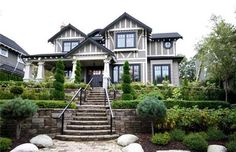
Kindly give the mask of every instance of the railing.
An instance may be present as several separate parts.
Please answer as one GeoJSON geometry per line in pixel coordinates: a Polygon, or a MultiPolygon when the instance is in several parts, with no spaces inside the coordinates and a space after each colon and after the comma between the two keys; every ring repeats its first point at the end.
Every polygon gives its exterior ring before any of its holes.
{"type": "Polygon", "coordinates": [[[61,133],[63,136],[64,130],[64,114],[65,112],[77,96],[80,92],[80,105],[82,105],[82,95],[84,91],[84,99],[83,99],[85,102],[86,98],[86,91],[88,87],[93,80],[93,78],[91,78],[91,79],[87,85],[86,85],[85,89],[79,88],[78,90],[75,94],[70,101],[63,110],[58,117],[58,119],[61,119],[61,133]]]}
{"type": "Polygon", "coordinates": [[[108,78],[108,82],[109,82],[113,90],[113,99],[116,99],[116,90],[114,85],[111,81],[111,78],[108,78]]]}
{"type": "Polygon", "coordinates": [[[81,93],[82,91],[81,90],[83,89],[79,88],[78,90],[67,105],[66,106],[58,117],[58,119],[61,119],[61,126],[62,124],[61,129],[61,134],[63,134],[64,128],[64,114],[65,112],[74,100],[80,92],[80,95],[83,95],[81,93]]]}
{"type": "Polygon", "coordinates": [[[105,96],[104,103],[106,106],[106,100],[108,103],[110,115],[110,134],[112,134],[112,125],[114,116],[112,111],[111,104],[108,93],[107,88],[104,89],[105,93],[105,96]]]}

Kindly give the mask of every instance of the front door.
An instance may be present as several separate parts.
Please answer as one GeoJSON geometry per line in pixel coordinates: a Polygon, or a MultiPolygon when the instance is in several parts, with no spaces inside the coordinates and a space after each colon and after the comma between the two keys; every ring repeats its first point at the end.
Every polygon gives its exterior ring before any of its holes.
{"type": "Polygon", "coordinates": [[[92,80],[91,85],[93,87],[102,87],[103,79],[103,68],[101,67],[95,67],[97,68],[91,67],[93,68],[88,68],[87,72],[87,76],[88,80],[87,78],[87,84],[91,79],[92,78],[93,78],[93,82],[92,80]]]}

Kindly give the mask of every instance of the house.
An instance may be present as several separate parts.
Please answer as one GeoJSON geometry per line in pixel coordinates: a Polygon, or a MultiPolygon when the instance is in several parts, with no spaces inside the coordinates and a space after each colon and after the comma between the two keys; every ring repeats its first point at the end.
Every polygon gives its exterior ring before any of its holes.
{"type": "Polygon", "coordinates": [[[24,70],[23,72],[24,67],[24,63],[22,59],[23,56],[27,56],[30,55],[15,42],[9,38],[1,34],[0,35],[0,70],[1,72],[22,77],[24,76],[24,70]]]}
{"type": "Polygon", "coordinates": [[[55,68],[55,61],[59,60],[63,60],[66,68],[65,73],[68,78],[72,80],[75,78],[76,61],[80,60],[82,68],[82,80],[87,83],[93,78],[92,85],[95,86],[101,86],[106,87],[109,77],[113,83],[120,83],[123,71],[122,66],[126,60],[129,61],[132,81],[147,83],[162,83],[163,79],[168,79],[172,85],[179,85],[179,71],[178,66],[183,57],[176,56],[176,41],[183,37],[177,33],[152,33],[152,28],[151,28],[127,13],[123,13],[122,15],[102,29],[96,29],[88,34],[86,34],[70,24],[66,26],[61,27],[60,31],[47,40],[55,46],[55,53],[51,54],[41,54],[26,56],[25,58],[26,64],[24,80],[27,81],[32,80],[32,64],[38,65],[38,70],[36,78],[36,81],[42,81],[44,78],[44,70],[55,68]]]}

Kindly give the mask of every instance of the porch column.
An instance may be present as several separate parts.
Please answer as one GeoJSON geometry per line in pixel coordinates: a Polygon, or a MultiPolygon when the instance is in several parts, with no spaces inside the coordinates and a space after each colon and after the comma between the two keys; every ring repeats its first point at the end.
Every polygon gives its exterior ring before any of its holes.
{"type": "Polygon", "coordinates": [[[109,86],[108,82],[109,84],[108,78],[110,78],[110,69],[109,71],[110,60],[109,59],[105,59],[104,62],[104,68],[103,83],[103,88],[107,88],[109,86]]]}
{"type": "Polygon", "coordinates": [[[44,62],[38,62],[38,68],[36,80],[37,81],[39,82],[44,80],[44,72],[45,74],[44,67],[44,62]]]}
{"type": "Polygon", "coordinates": [[[26,62],[25,67],[24,75],[23,80],[24,82],[28,82],[28,81],[32,80],[32,66],[30,62],[26,62]]]}
{"type": "Polygon", "coordinates": [[[75,76],[76,64],[77,61],[75,60],[71,63],[73,64],[71,77],[70,78],[71,81],[74,81],[75,80],[75,76]]]}

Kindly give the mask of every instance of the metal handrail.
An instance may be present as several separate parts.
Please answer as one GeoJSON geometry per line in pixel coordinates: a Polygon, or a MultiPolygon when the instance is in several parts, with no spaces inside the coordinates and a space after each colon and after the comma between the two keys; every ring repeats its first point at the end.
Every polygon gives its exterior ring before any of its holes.
{"type": "Polygon", "coordinates": [[[106,102],[106,98],[108,103],[110,114],[110,134],[112,134],[112,123],[114,116],[111,106],[111,104],[108,93],[107,88],[104,88],[106,97],[105,100],[106,102]]]}
{"type": "MultiPolygon", "coordinates": [[[[88,87],[93,80],[93,77],[92,77],[89,82],[83,90],[84,94],[84,103],[86,99],[86,91],[88,87]]],[[[81,104],[81,103],[80,102],[80,104],[81,104]]]]}

